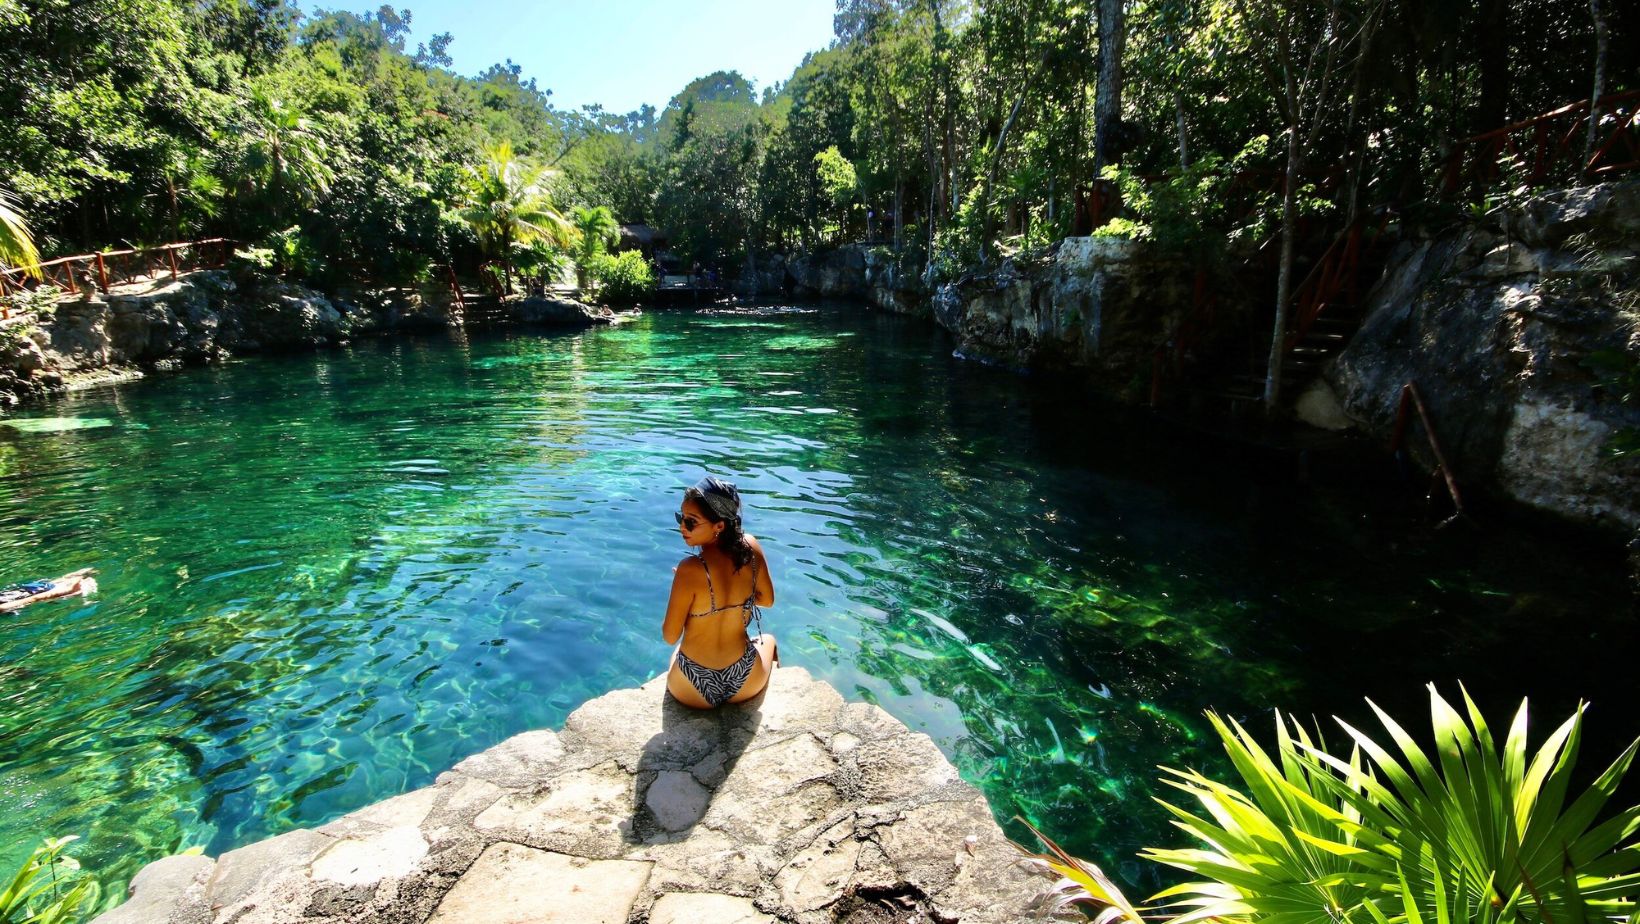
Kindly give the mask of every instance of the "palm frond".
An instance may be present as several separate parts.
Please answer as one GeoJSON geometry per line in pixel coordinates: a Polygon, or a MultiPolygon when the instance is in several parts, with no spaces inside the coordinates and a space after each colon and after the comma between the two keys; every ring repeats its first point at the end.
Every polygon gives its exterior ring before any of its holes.
{"type": "Polygon", "coordinates": [[[6,190],[0,188],[0,264],[8,264],[19,269],[32,278],[39,279],[43,278],[39,269],[40,255],[17,202],[6,190]]]}
{"type": "Polygon", "coordinates": [[[1047,894],[1043,915],[1056,914],[1072,905],[1087,905],[1096,909],[1095,924],[1144,924],[1143,910],[1129,901],[1119,887],[1096,865],[1072,856],[1028,821],[1016,816],[1048,849],[1048,853],[1035,853],[1016,843],[1012,845],[1025,856],[1028,864],[1043,873],[1060,877],[1047,894]]]}

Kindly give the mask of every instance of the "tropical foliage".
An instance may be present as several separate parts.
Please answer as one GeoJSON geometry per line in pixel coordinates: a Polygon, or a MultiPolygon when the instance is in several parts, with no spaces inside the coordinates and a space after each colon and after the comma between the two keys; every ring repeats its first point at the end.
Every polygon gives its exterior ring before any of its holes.
{"type": "Polygon", "coordinates": [[[0,188],[0,263],[24,268],[38,278],[39,254],[23,217],[16,209],[15,200],[4,190],[0,188]]]}
{"type": "Polygon", "coordinates": [[[33,851],[9,882],[0,891],[0,924],[72,924],[83,919],[82,915],[95,907],[100,893],[95,881],[87,877],[74,877],[80,868],[78,862],[62,853],[63,849],[77,838],[71,836],[47,840],[33,851]]]}
{"type": "MultiPolygon", "coordinates": [[[[748,251],[804,246],[867,232],[891,240],[904,264],[957,265],[1088,229],[1109,167],[1128,204],[1100,211],[1158,242],[1217,261],[1233,257],[1237,242],[1265,245],[1281,235],[1303,247],[1298,222],[1338,222],[1389,201],[1439,219],[1438,186],[1456,140],[1588,95],[1598,32],[1614,50],[1640,43],[1640,6],[1564,0],[1449,0],[1420,4],[1342,0],[840,0],[832,45],[813,51],[784,82],[758,88],[738,73],[717,71],[690,82],[657,111],[562,110],[511,62],[465,78],[450,71],[450,34],[411,48],[409,11],[302,13],[282,0],[20,0],[0,5],[0,188],[9,191],[7,237],[22,214],[43,253],[82,252],[111,244],[226,234],[252,245],[296,225],[327,281],[415,279],[437,262],[471,271],[488,258],[505,273],[534,232],[482,211],[526,188],[549,193],[554,212],[607,207],[616,221],[659,225],[680,261],[735,266],[748,251]],[[508,144],[512,171],[496,174],[491,155],[508,144]],[[1189,171],[1187,181],[1156,191],[1155,177],[1189,171]],[[1227,196],[1225,176],[1253,178],[1227,196]]],[[[1640,58],[1611,54],[1601,80],[1609,93],[1640,87],[1640,58]]]]}
{"type": "Polygon", "coordinates": [[[1045,897],[1040,916],[1056,914],[1068,908],[1080,906],[1090,911],[1096,924],[1143,924],[1145,910],[1132,903],[1115,882],[1096,865],[1071,855],[1027,821],[1016,816],[1015,820],[1025,825],[1048,849],[1048,853],[1036,854],[1017,844],[1015,848],[1025,855],[1027,864],[1041,873],[1055,877],[1058,881],[1045,897]]]}
{"type": "Polygon", "coordinates": [[[548,241],[559,247],[569,247],[574,229],[555,208],[546,185],[547,168],[528,164],[516,156],[509,141],[487,150],[482,164],[468,170],[465,204],[459,215],[474,231],[484,252],[499,261],[510,285],[515,246],[525,246],[537,240],[548,241]]]}
{"type": "Polygon", "coordinates": [[[619,240],[619,226],[610,210],[603,206],[577,208],[572,214],[574,258],[580,287],[585,289],[597,259],[619,240]]]}
{"type": "MultiPolygon", "coordinates": [[[[1636,740],[1580,794],[1573,791],[1583,718],[1582,705],[1533,751],[1528,744],[1527,704],[1517,710],[1501,745],[1466,691],[1461,712],[1430,687],[1433,753],[1375,705],[1385,738],[1376,738],[1339,720],[1351,750],[1342,757],[1294,718],[1278,716],[1273,756],[1239,723],[1208,713],[1241,782],[1240,788],[1186,770],[1166,770],[1165,782],[1191,798],[1194,808],[1162,802],[1199,847],[1147,850],[1143,856],[1203,878],[1165,890],[1151,899],[1177,909],[1171,924],[1213,919],[1281,924],[1503,922],[1627,921],[1640,912],[1640,806],[1606,810],[1640,746],[1636,740]]],[[[1064,878],[1061,895],[1105,908],[1109,916],[1137,920],[1134,910],[1104,876],[1055,850],[1050,869],[1064,878]]]]}
{"type": "Polygon", "coordinates": [[[632,304],[654,290],[656,282],[655,275],[648,261],[638,251],[626,251],[616,255],[601,255],[593,262],[592,273],[599,283],[598,295],[600,300],[613,304],[632,304]]]}

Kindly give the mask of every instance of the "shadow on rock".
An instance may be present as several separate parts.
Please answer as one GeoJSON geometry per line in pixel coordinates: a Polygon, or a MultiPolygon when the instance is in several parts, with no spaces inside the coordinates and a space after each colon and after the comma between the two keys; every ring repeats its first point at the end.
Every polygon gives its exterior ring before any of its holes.
{"type": "Polygon", "coordinates": [[[631,824],[623,827],[629,842],[655,844],[683,841],[706,814],[719,787],[755,737],[767,688],[752,699],[712,710],[697,710],[684,706],[667,693],[657,706],[661,711],[661,731],[650,738],[643,748],[635,778],[635,814],[631,824]]]}

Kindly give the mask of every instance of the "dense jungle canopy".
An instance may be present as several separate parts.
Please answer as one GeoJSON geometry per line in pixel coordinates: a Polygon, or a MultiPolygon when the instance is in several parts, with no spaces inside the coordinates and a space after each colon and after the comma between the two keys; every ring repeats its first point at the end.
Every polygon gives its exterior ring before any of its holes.
{"type": "MultiPolygon", "coordinates": [[[[746,252],[868,237],[897,244],[911,266],[933,252],[940,273],[970,264],[998,244],[1033,247],[1087,227],[1100,175],[1123,190],[1127,208],[1115,229],[1210,253],[1240,236],[1267,239],[1279,215],[1279,182],[1253,184],[1245,208],[1226,209],[1230,177],[1294,172],[1296,210],[1337,214],[1376,203],[1419,203],[1433,190],[1453,141],[1590,95],[1598,77],[1607,93],[1640,86],[1640,21],[1636,5],[1560,0],[839,0],[832,46],[812,52],[785,83],[758,89],[733,71],[708,74],[683,87],[662,111],[565,110],[509,61],[470,78],[451,72],[448,33],[409,48],[410,11],[301,13],[279,0],[0,0],[0,186],[47,255],[217,235],[274,246],[288,268],[317,282],[411,280],[440,262],[470,269],[497,247],[526,248],[528,239],[490,239],[463,212],[525,205],[561,216],[578,207],[608,206],[619,221],[664,227],[683,257],[735,267],[746,252]],[[483,190],[483,166],[504,153],[529,169],[530,189],[483,190]]],[[[575,246],[572,228],[543,238],[565,252],[575,246]]]]}

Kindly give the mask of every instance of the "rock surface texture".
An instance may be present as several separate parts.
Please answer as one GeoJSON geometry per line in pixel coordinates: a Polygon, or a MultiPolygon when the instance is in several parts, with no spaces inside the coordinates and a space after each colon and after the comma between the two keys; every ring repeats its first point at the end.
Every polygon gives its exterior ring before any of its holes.
{"type": "Polygon", "coordinates": [[[107,294],[65,298],[29,324],[13,324],[0,331],[0,408],[22,399],[59,392],[76,385],[139,377],[146,371],[218,360],[237,353],[313,348],[346,341],[356,335],[386,331],[443,328],[451,323],[448,292],[431,285],[428,290],[390,289],[353,292],[334,300],[304,287],[252,272],[205,270],[141,286],[122,286],[107,294]]]}
{"type": "Polygon", "coordinates": [[[794,295],[829,298],[863,298],[877,308],[926,318],[930,315],[930,304],[925,290],[916,274],[902,271],[889,248],[881,246],[847,245],[838,248],[797,255],[784,263],[794,295]]]}
{"type": "Polygon", "coordinates": [[[572,299],[549,296],[532,296],[519,301],[517,307],[519,320],[524,323],[554,326],[581,327],[617,324],[631,316],[617,313],[608,307],[591,306],[572,299]]]}
{"type": "Polygon", "coordinates": [[[434,924],[745,924],[916,921],[974,924],[1030,920],[1047,881],[1027,871],[998,828],[982,795],[962,781],[927,736],[912,732],[873,704],[846,703],[834,689],[796,667],[777,671],[766,694],[744,705],[706,713],[682,708],[665,694],[664,677],[590,701],[569,717],[563,730],[526,732],[463,761],[429,787],[378,803],[314,830],[293,831],[218,857],[173,857],[153,863],[134,879],[128,903],[99,917],[94,924],[261,924],[265,922],[430,922],[434,924]]]}
{"type": "MultiPolygon", "coordinates": [[[[1640,459],[1615,459],[1605,450],[1619,433],[1640,428],[1640,398],[1622,399],[1640,376],[1640,181],[1557,191],[1505,208],[1439,237],[1402,243],[1370,301],[1364,326],[1326,375],[1349,416],[1373,432],[1390,433],[1402,386],[1415,382],[1430,410],[1433,425],[1460,482],[1485,486],[1522,503],[1586,525],[1631,531],[1640,529],[1640,459]]],[[[1413,449],[1427,445],[1414,427],[1413,449]]]]}
{"type": "Polygon", "coordinates": [[[1072,237],[1057,243],[1040,259],[1005,260],[996,271],[968,276],[939,287],[934,298],[934,318],[958,338],[961,353],[1018,368],[1084,371],[1119,396],[1131,398],[1135,377],[1148,372],[1154,353],[1191,308],[1190,271],[1150,256],[1136,243],[1116,238],[1072,237]]]}

